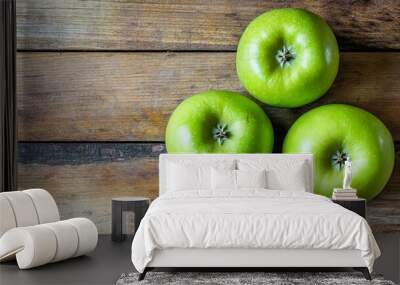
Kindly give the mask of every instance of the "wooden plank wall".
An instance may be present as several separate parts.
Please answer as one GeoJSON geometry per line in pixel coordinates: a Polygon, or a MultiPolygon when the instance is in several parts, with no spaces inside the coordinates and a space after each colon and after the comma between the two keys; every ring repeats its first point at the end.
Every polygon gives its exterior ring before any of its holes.
{"type": "Polygon", "coordinates": [[[341,63],[339,75],[328,94],[310,106],[289,110],[272,108],[260,103],[272,120],[277,134],[276,152],[287,129],[298,116],[313,107],[332,102],[348,103],[367,109],[381,118],[391,131],[396,143],[396,167],[392,178],[380,196],[368,204],[368,218],[375,231],[387,231],[400,230],[400,23],[400,6],[397,1],[309,1],[305,0],[283,1],[221,1],[188,1],[36,0],[17,0],[17,40],[18,44],[17,67],[19,159],[19,188],[40,187],[50,190],[59,205],[63,218],[82,216],[92,219],[98,226],[101,233],[110,233],[111,197],[125,195],[157,196],[158,187],[157,158],[165,149],[163,142],[165,125],[171,112],[179,102],[192,94],[209,89],[222,89],[235,90],[246,94],[236,77],[234,60],[237,41],[248,22],[262,12],[277,7],[304,7],[324,17],[332,27],[338,39],[341,51],[341,63]]]}

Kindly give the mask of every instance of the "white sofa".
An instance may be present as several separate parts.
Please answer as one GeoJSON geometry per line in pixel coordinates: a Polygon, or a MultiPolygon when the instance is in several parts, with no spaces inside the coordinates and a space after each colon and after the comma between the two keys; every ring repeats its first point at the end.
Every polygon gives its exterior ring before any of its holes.
{"type": "Polygon", "coordinates": [[[97,229],[93,222],[85,218],[77,218],[61,221],[58,208],[53,198],[46,190],[40,189],[28,189],[30,190],[7,192],[0,193],[0,262],[16,259],[20,269],[26,269],[83,255],[95,249],[98,239],[98,234],[97,229]]]}

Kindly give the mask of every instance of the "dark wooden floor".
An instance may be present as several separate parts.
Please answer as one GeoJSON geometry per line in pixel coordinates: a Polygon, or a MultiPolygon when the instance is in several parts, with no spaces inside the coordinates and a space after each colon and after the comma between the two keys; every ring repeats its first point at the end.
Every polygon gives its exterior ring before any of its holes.
{"type": "MultiPolygon", "coordinates": [[[[121,274],[125,272],[130,272],[135,271],[130,259],[130,250],[131,242],[127,241],[119,243],[112,242],[110,236],[100,236],[98,245],[95,251],[87,256],[85,256],[28,270],[19,270],[15,262],[4,263],[0,265],[0,285],[27,284],[115,284],[121,274]]],[[[400,233],[393,233],[391,234],[377,234],[376,238],[381,249],[382,253],[382,257],[377,260],[375,266],[375,272],[383,274],[386,279],[392,280],[398,284],[400,280],[400,233]]]]}

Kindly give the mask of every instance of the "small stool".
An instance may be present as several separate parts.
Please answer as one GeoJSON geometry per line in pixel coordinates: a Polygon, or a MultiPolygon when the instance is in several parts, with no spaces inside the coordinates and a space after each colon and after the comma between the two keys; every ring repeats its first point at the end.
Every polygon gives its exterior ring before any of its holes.
{"type": "Polygon", "coordinates": [[[136,231],[150,204],[150,199],[143,197],[119,197],[115,198],[112,198],[112,241],[117,241],[117,242],[125,240],[127,236],[133,236],[136,231]]]}

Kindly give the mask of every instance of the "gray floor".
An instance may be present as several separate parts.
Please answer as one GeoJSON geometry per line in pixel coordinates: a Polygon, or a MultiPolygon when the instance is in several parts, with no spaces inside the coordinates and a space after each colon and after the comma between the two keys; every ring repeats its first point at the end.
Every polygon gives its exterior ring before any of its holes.
{"type": "Polygon", "coordinates": [[[386,233],[374,234],[381,251],[381,257],[376,260],[374,267],[374,271],[383,274],[386,279],[391,280],[397,284],[400,284],[400,232],[393,233],[386,233]]]}
{"type": "MultiPolygon", "coordinates": [[[[4,263],[0,265],[0,285],[19,284],[114,284],[122,273],[135,271],[130,260],[130,241],[126,241],[121,243],[113,243],[109,236],[100,236],[98,246],[96,250],[88,256],[79,257],[77,258],[28,270],[19,270],[15,262],[4,263]]],[[[393,281],[398,284],[400,280],[400,233],[395,233],[391,234],[381,234],[375,235],[382,252],[382,257],[377,260],[375,266],[375,272],[383,274],[385,278],[393,281]]]]}
{"type": "Polygon", "coordinates": [[[122,273],[127,272],[132,272],[134,269],[130,259],[130,241],[118,243],[111,242],[111,236],[100,236],[98,245],[95,251],[87,256],[83,256],[72,259],[27,270],[19,270],[15,262],[9,262],[0,265],[0,285],[23,284],[115,284],[122,273]]]}

